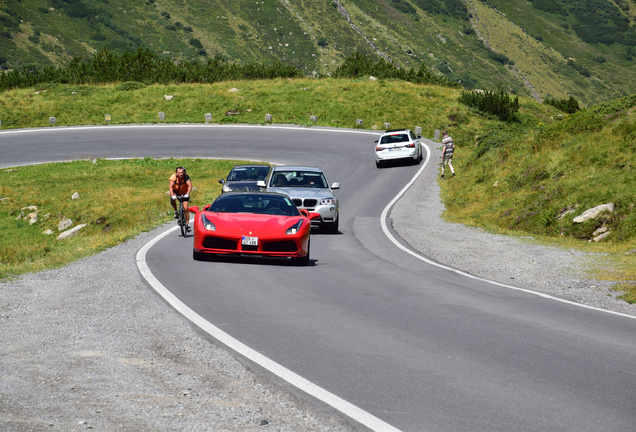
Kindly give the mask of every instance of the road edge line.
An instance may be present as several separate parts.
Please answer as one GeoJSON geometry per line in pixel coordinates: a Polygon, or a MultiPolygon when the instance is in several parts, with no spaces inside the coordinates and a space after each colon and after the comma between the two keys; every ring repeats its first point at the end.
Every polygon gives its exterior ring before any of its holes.
{"type": "Polygon", "coordinates": [[[212,324],[199,315],[182,302],[164,286],[152,273],[146,261],[146,254],[149,249],[166,236],[179,228],[173,227],[153,239],[140,248],[136,256],[137,266],[142,276],[157,293],[176,310],[191,322],[208,334],[237,353],[250,360],[302,391],[330,406],[350,418],[374,431],[383,432],[402,432],[396,428],[358,407],[315,384],[263,355],[239,341],[212,324]]]}
{"type": "Polygon", "coordinates": [[[548,294],[514,286],[483,278],[428,259],[401,244],[392,234],[387,225],[388,215],[394,205],[416,181],[427,166],[431,156],[431,152],[427,144],[421,144],[426,150],[427,156],[422,166],[413,177],[387,205],[383,210],[380,219],[383,232],[393,244],[403,251],[425,263],[441,268],[466,277],[495,285],[501,287],[534,295],[548,299],[588,309],[607,313],[636,320],[636,316],[599,308],[552,296],[548,294]]]}

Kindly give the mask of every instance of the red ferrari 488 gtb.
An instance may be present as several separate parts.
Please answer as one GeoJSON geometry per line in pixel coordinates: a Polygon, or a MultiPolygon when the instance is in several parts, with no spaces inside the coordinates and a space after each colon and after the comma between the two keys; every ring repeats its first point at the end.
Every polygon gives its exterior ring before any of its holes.
{"type": "Polygon", "coordinates": [[[194,235],[193,258],[198,261],[208,254],[215,255],[270,257],[290,259],[301,266],[309,264],[311,220],[321,216],[317,213],[310,213],[304,210],[299,210],[287,195],[268,192],[231,192],[220,195],[212,204],[206,206],[201,210],[195,206],[189,207],[189,211],[194,214],[194,235]]]}

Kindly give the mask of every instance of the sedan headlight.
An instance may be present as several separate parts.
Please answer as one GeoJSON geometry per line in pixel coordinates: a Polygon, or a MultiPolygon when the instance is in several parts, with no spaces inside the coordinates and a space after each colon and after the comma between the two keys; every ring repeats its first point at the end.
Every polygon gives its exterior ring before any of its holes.
{"type": "Polygon", "coordinates": [[[201,214],[201,220],[203,225],[206,229],[211,231],[215,231],[216,229],[215,225],[206,218],[205,214],[201,214]]]}
{"type": "Polygon", "coordinates": [[[297,222],[286,230],[286,234],[291,235],[298,233],[303,223],[303,219],[299,219],[298,222],[297,222]]]}
{"type": "Polygon", "coordinates": [[[224,184],[223,184],[222,188],[223,192],[231,192],[233,189],[226,183],[224,184]]]}
{"type": "Polygon", "coordinates": [[[335,197],[331,197],[329,198],[325,198],[321,199],[320,204],[323,205],[335,205],[336,203],[336,199],[335,197]]]}

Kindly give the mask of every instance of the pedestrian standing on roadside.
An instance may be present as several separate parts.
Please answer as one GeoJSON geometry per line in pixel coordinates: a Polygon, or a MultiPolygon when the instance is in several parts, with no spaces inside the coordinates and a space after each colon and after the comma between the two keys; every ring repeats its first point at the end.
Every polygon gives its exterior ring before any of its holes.
{"type": "Polygon", "coordinates": [[[453,141],[446,131],[443,131],[442,134],[443,137],[442,142],[443,145],[442,150],[442,161],[441,178],[444,179],[445,170],[445,166],[448,164],[453,177],[455,174],[454,169],[452,164],[453,160],[453,155],[455,146],[453,141]]]}

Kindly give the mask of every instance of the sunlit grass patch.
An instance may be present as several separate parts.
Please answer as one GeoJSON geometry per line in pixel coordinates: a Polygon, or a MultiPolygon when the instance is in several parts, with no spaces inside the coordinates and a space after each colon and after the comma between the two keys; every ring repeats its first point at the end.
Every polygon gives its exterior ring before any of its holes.
{"type": "Polygon", "coordinates": [[[35,271],[58,267],[117,245],[137,235],[172,219],[168,193],[168,179],[177,166],[186,166],[195,188],[192,194],[193,202],[199,204],[211,202],[220,192],[219,179],[226,176],[232,166],[240,161],[196,159],[146,159],[77,161],[11,168],[0,171],[0,199],[0,279],[35,271]],[[75,237],[57,241],[59,222],[70,218],[73,227],[86,224],[75,237]],[[30,224],[26,217],[35,212],[38,217],[36,224],[30,224]],[[74,193],[80,196],[76,199],[71,199],[74,193]],[[35,206],[37,210],[25,208],[35,206]]]}

